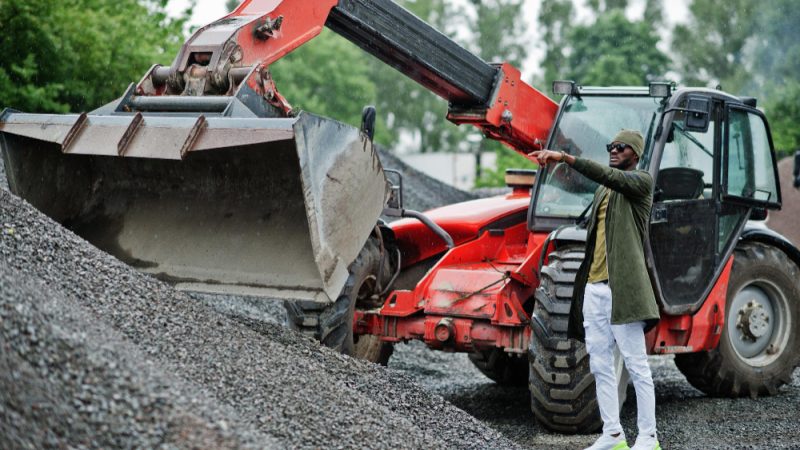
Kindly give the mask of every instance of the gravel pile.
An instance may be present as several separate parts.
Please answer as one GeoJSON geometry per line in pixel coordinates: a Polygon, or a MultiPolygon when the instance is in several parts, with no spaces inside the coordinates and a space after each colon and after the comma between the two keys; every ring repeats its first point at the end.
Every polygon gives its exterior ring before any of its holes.
{"type": "MultiPolygon", "coordinates": [[[[221,403],[204,387],[184,381],[170,373],[171,368],[153,364],[141,350],[121,336],[119,332],[99,321],[91,320],[91,313],[76,302],[23,272],[5,267],[0,272],[0,448],[92,447],[97,448],[156,448],[160,446],[207,448],[279,448],[279,442],[244,422],[233,409],[221,403]]],[[[7,235],[14,228],[6,227],[4,231],[7,235]]]]}
{"type": "Polygon", "coordinates": [[[384,168],[398,170],[403,174],[404,198],[404,206],[409,209],[420,211],[424,211],[445,205],[474,199],[479,196],[461,190],[426,175],[407,165],[389,151],[379,148],[378,153],[384,168]]]}
{"type": "MultiPolygon", "coordinates": [[[[499,387],[477,371],[464,354],[432,352],[419,343],[397,346],[388,370],[338,355],[284,328],[285,314],[280,301],[180,293],[155,280],[134,271],[55,224],[8,192],[0,159],[0,448],[120,448],[283,448],[287,447],[408,448],[582,448],[596,437],[551,434],[533,422],[527,389],[499,387]]],[[[800,419],[794,413],[800,401],[800,370],[778,396],[758,399],[711,399],[690,387],[669,358],[652,358],[657,394],[659,427],[664,448],[796,448],[800,438],[800,419]]],[[[381,151],[384,166],[405,172],[406,207],[421,210],[472,198],[472,194],[463,193],[407,167],[389,153],[381,151]]],[[[623,409],[622,422],[630,438],[635,436],[635,404],[630,400],[623,409]]],[[[784,188],[785,212],[793,207],[784,188]]],[[[631,387],[627,398],[635,398],[631,387]]]]}
{"type": "Polygon", "coordinates": [[[256,442],[262,446],[376,448],[428,447],[433,448],[514,448],[514,444],[436,395],[428,393],[401,374],[336,354],[270,320],[224,314],[152,278],[139,273],[73,235],[4,189],[0,194],[0,252],[4,313],[1,340],[5,367],[2,414],[20,425],[18,434],[0,436],[0,448],[13,447],[35,429],[42,429],[41,437],[31,437],[30,446],[56,441],[72,446],[147,446],[153,442],[189,447],[195,445],[185,434],[236,447],[256,442]],[[39,324],[43,334],[36,338],[41,350],[30,352],[31,340],[24,333],[28,323],[39,324]],[[59,409],[58,421],[41,412],[40,406],[59,409]],[[109,441],[92,441],[111,428],[118,430],[109,441]],[[85,423],[72,434],[65,434],[64,427],[85,423]],[[15,376],[26,371],[39,374],[32,376],[15,376]],[[71,364],[55,357],[62,352],[71,364]],[[115,408],[120,408],[123,419],[116,418],[115,408]]]}

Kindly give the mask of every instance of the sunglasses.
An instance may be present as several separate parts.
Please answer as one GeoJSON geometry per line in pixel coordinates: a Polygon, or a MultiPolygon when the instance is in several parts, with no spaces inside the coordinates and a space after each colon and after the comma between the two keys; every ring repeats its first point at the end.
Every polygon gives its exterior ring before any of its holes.
{"type": "Polygon", "coordinates": [[[606,147],[608,153],[612,153],[612,150],[616,150],[620,153],[624,152],[625,148],[629,146],[627,145],[622,143],[618,143],[616,144],[607,144],[606,147]]]}

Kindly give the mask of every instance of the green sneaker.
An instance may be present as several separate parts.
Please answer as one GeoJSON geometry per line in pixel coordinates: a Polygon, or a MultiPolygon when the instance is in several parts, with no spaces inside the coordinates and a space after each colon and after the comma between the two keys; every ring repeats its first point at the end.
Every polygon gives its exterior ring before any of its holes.
{"type": "MultiPolygon", "coordinates": [[[[611,449],[614,450],[630,450],[629,445],[628,447],[627,441],[624,440],[619,442],[611,449]]],[[[660,446],[659,449],[660,450],[660,446]]]]}
{"type": "Polygon", "coordinates": [[[634,445],[630,450],[662,450],[656,436],[638,436],[634,445]]]}
{"type": "Polygon", "coordinates": [[[616,437],[604,434],[599,437],[595,443],[591,446],[584,450],[629,450],[629,448],[626,440],[624,434],[620,433],[621,434],[616,437]]]}

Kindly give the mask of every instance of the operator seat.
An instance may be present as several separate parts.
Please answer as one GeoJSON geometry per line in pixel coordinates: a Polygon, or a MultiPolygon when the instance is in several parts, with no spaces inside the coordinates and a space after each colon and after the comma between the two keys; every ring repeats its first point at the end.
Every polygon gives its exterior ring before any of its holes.
{"type": "Polygon", "coordinates": [[[657,196],[656,201],[683,200],[691,200],[701,198],[704,189],[703,172],[697,169],[685,167],[672,167],[661,169],[658,174],[656,187],[657,196]]]}

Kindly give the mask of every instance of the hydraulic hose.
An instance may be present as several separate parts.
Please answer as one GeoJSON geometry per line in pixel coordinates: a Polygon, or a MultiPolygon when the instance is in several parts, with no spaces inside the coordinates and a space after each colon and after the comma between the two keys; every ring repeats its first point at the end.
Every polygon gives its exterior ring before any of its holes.
{"type": "Polygon", "coordinates": [[[442,228],[425,215],[419,212],[406,209],[402,209],[402,217],[410,217],[418,220],[424,224],[445,241],[447,248],[451,250],[454,246],[454,242],[451,236],[442,228]]]}

